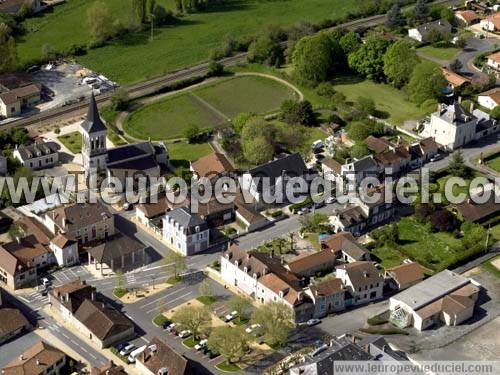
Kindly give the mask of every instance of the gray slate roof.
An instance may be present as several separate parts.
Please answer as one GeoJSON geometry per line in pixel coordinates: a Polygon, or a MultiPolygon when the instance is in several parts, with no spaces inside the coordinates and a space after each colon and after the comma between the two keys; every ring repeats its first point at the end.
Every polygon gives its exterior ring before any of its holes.
{"type": "Polygon", "coordinates": [[[456,101],[454,104],[446,106],[447,105],[442,105],[440,111],[436,113],[441,119],[451,124],[457,125],[468,123],[477,118],[458,103],[456,101]]]}
{"type": "Polygon", "coordinates": [[[59,143],[51,142],[39,142],[41,143],[36,143],[29,145],[23,145],[17,148],[20,155],[23,160],[28,160],[37,157],[49,155],[57,153],[60,149],[59,143]]]}
{"type": "Polygon", "coordinates": [[[108,150],[107,161],[108,168],[109,167],[116,163],[120,163],[134,159],[138,159],[144,157],[151,156],[155,155],[155,151],[154,147],[150,141],[146,141],[144,142],[130,144],[114,148],[108,150]]]}
{"type": "Polygon", "coordinates": [[[190,213],[188,209],[184,207],[180,207],[168,212],[167,212],[166,216],[171,218],[177,223],[181,226],[187,229],[196,228],[194,227],[199,226],[201,230],[205,229],[207,226],[206,222],[196,213],[190,213]]]}
{"type": "Polygon", "coordinates": [[[90,101],[86,119],[80,126],[88,133],[92,133],[97,132],[106,131],[107,129],[100,117],[97,105],[95,99],[93,92],[90,99],[90,101]]]}
{"type": "Polygon", "coordinates": [[[422,35],[423,39],[426,39],[433,30],[437,30],[444,33],[450,33],[452,29],[452,25],[446,20],[442,19],[439,20],[438,20],[423,24],[416,27],[420,34],[422,35]]]}
{"type": "Polygon", "coordinates": [[[120,233],[112,239],[105,242],[97,246],[87,250],[98,262],[109,264],[113,259],[118,259],[122,256],[125,256],[136,252],[140,250],[145,248],[145,246],[135,238],[124,235],[120,233]]]}

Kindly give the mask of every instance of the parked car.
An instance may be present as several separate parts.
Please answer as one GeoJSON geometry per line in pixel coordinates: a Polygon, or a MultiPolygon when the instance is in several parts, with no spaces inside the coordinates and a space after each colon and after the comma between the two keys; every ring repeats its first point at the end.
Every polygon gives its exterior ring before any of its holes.
{"type": "Polygon", "coordinates": [[[251,333],[256,330],[262,327],[261,326],[260,324],[253,324],[251,325],[244,330],[248,333],[251,333]]]}
{"type": "Polygon", "coordinates": [[[196,344],[194,348],[197,350],[200,350],[207,346],[208,339],[204,339],[202,340],[198,343],[196,344]]]}
{"type": "Polygon", "coordinates": [[[47,287],[47,286],[51,285],[51,282],[47,277],[43,277],[41,280],[43,286],[47,287]]]}
{"type": "Polygon", "coordinates": [[[321,323],[321,320],[316,318],[312,318],[314,319],[309,319],[306,323],[306,325],[310,327],[321,323]]]}
{"type": "Polygon", "coordinates": [[[163,321],[162,328],[166,330],[168,329],[168,328],[172,323],[171,321],[167,320],[164,323],[163,321]]]}
{"type": "Polygon", "coordinates": [[[438,161],[443,159],[444,157],[443,155],[438,153],[438,154],[435,155],[430,158],[429,160],[432,162],[438,161]]]}
{"type": "Polygon", "coordinates": [[[323,202],[318,202],[314,203],[314,207],[317,208],[321,208],[326,206],[326,204],[323,200],[323,202]]]}
{"type": "Polygon", "coordinates": [[[115,349],[119,352],[123,350],[126,346],[130,345],[130,343],[126,342],[122,343],[121,343],[115,346],[115,349]]]}
{"type": "Polygon", "coordinates": [[[177,335],[181,338],[186,338],[188,337],[193,333],[189,330],[184,330],[182,331],[177,335]]]}
{"type": "Polygon", "coordinates": [[[231,313],[227,314],[224,318],[225,321],[228,322],[232,321],[233,320],[237,317],[238,313],[237,311],[232,311],[231,313]]]}
{"type": "Polygon", "coordinates": [[[128,357],[128,362],[131,363],[135,363],[137,357],[145,350],[147,346],[145,345],[133,350],[128,357]]]}
{"type": "Polygon", "coordinates": [[[337,201],[336,197],[332,196],[331,196],[327,198],[326,198],[325,202],[328,204],[331,204],[336,202],[337,201]]]}
{"type": "Polygon", "coordinates": [[[130,354],[130,353],[136,349],[136,346],[132,344],[129,344],[119,352],[121,354],[119,355],[126,356],[130,354]]]}
{"type": "Polygon", "coordinates": [[[208,350],[205,354],[206,354],[209,359],[212,359],[217,357],[221,355],[219,353],[208,350]]]}
{"type": "Polygon", "coordinates": [[[175,328],[176,324],[175,323],[171,323],[164,329],[168,332],[172,332],[175,328]]]}

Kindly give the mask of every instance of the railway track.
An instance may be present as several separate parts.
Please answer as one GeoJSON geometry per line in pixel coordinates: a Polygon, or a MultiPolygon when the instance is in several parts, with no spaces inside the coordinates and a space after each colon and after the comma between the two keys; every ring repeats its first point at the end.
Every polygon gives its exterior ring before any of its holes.
{"type": "MultiPolygon", "coordinates": [[[[151,93],[168,85],[201,75],[208,73],[208,63],[203,63],[198,65],[182,69],[168,74],[164,76],[128,86],[126,89],[131,98],[137,98],[151,93]]],[[[82,102],[46,111],[2,125],[0,129],[7,129],[15,127],[36,127],[45,125],[68,118],[75,118],[84,115],[88,106],[88,101],[82,101],[82,102]]],[[[330,28],[331,29],[341,28],[354,29],[361,27],[371,27],[382,23],[385,19],[385,14],[381,14],[347,22],[330,28]]],[[[246,52],[225,58],[220,61],[226,68],[237,64],[246,61],[247,53],[246,52]]],[[[97,96],[96,101],[100,106],[108,102],[111,92],[97,96]]],[[[453,0],[438,0],[433,3],[446,5],[458,3],[461,1],[453,0]]]]}

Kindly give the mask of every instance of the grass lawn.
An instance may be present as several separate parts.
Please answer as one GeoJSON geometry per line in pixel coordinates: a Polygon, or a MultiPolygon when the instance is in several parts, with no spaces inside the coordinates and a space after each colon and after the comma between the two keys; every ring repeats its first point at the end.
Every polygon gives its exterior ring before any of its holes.
{"type": "Polygon", "coordinates": [[[65,145],[73,154],[77,154],[81,152],[82,146],[82,134],[77,131],[76,131],[58,137],[59,141],[65,145]]]}
{"type": "Polygon", "coordinates": [[[128,292],[128,290],[124,288],[115,288],[113,291],[113,295],[117,297],[117,298],[121,298],[127,294],[128,292]]]}
{"type": "Polygon", "coordinates": [[[500,223],[495,225],[490,228],[491,232],[490,233],[493,239],[497,241],[500,241],[500,223]]]}
{"type": "Polygon", "coordinates": [[[460,51],[460,49],[455,47],[435,47],[431,45],[427,45],[417,50],[428,56],[443,60],[450,60],[454,58],[460,51]]]}
{"type": "Polygon", "coordinates": [[[360,97],[365,97],[372,98],[375,102],[377,110],[387,114],[387,122],[398,125],[403,124],[405,120],[416,119],[420,119],[426,114],[424,109],[419,108],[413,103],[406,99],[406,94],[402,91],[397,89],[387,84],[381,84],[366,80],[361,80],[355,77],[345,77],[334,82],[336,90],[343,93],[346,97],[348,101],[355,101],[360,97]]]}
{"type": "Polygon", "coordinates": [[[490,156],[486,158],[485,159],[485,164],[489,167],[497,171],[498,172],[500,172],[500,153],[496,153],[496,154],[490,156]]]}
{"type": "Polygon", "coordinates": [[[493,258],[493,259],[482,264],[481,267],[494,275],[499,278],[500,278],[500,269],[496,267],[493,263],[495,261],[496,261],[500,260],[500,256],[493,258]]]}
{"type": "Polygon", "coordinates": [[[240,112],[266,113],[277,110],[284,100],[294,98],[295,94],[292,90],[280,83],[271,79],[257,76],[244,76],[225,79],[172,97],[168,97],[150,105],[141,108],[131,114],[126,120],[124,126],[125,131],[131,136],[144,139],[151,138],[157,140],[180,138],[184,137],[185,130],[194,124],[202,129],[210,129],[227,123],[227,118],[232,118],[240,112]]]}
{"type": "MultiPolygon", "coordinates": [[[[225,37],[229,35],[235,38],[253,35],[264,30],[269,24],[287,27],[299,21],[317,22],[327,18],[336,19],[357,8],[358,2],[351,0],[290,0],[286,1],[230,0],[211,6],[209,11],[189,14],[181,18],[178,24],[155,28],[154,33],[154,41],[150,42],[150,31],[147,27],[143,32],[129,35],[102,48],[92,50],[86,55],[79,57],[77,61],[123,84],[135,82],[154,77],[179,68],[206,60],[210,50],[221,45],[225,37]]],[[[86,12],[93,0],[71,0],[28,21],[27,29],[31,31],[18,39],[19,56],[22,63],[27,63],[42,56],[42,46],[47,42],[57,50],[64,50],[75,44],[87,44],[90,39],[86,12]]],[[[115,18],[127,21],[130,15],[129,0],[105,0],[115,18]]],[[[157,3],[165,5],[170,9],[174,9],[174,0],[158,0],[157,3]]]]}
{"type": "Polygon", "coordinates": [[[240,370],[242,369],[236,364],[227,362],[228,361],[224,361],[215,366],[218,369],[225,372],[236,372],[240,370]]]}
{"type": "Polygon", "coordinates": [[[398,222],[399,234],[397,248],[396,250],[386,243],[383,247],[374,249],[373,253],[382,259],[382,267],[391,267],[399,264],[404,258],[408,257],[416,261],[425,267],[435,271],[440,271],[446,268],[456,260],[460,253],[464,251],[461,240],[454,237],[452,233],[442,232],[433,233],[430,229],[430,225],[421,224],[412,217],[405,217],[398,222]]]}
{"type": "Polygon", "coordinates": [[[181,166],[189,168],[189,162],[197,159],[201,157],[209,154],[213,152],[212,149],[208,143],[187,144],[186,142],[176,142],[167,144],[170,156],[170,161],[176,168],[181,166]]]}
{"type": "MultiPolygon", "coordinates": [[[[476,177],[484,177],[482,174],[474,172],[471,178],[464,179],[466,186],[459,186],[454,184],[452,188],[453,195],[458,196],[456,195],[463,194],[469,195],[469,189],[471,181],[476,177]]],[[[453,175],[446,175],[440,178],[436,181],[439,185],[439,190],[441,193],[443,203],[447,203],[445,196],[445,187],[447,182],[453,175]]]]}
{"type": "Polygon", "coordinates": [[[159,314],[153,319],[153,323],[158,326],[162,326],[167,320],[167,319],[163,314],[159,314]]]}
{"type": "Polygon", "coordinates": [[[205,305],[209,306],[213,304],[217,301],[217,298],[213,296],[199,296],[201,297],[197,297],[197,300],[201,302],[205,305]]]}
{"type": "Polygon", "coordinates": [[[197,344],[196,343],[193,336],[191,336],[182,341],[182,344],[189,348],[195,348],[193,347],[197,344]]]}
{"type": "Polygon", "coordinates": [[[169,284],[173,285],[181,281],[183,279],[179,276],[175,277],[176,276],[172,276],[170,277],[165,281],[169,284]]]}

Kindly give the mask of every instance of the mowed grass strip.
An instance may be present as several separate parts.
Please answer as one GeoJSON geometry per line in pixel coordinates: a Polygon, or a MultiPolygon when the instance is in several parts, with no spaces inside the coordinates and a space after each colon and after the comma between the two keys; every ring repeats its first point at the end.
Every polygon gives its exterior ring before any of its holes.
{"type": "Polygon", "coordinates": [[[460,49],[455,47],[437,47],[430,45],[417,49],[419,51],[428,56],[443,60],[450,60],[454,58],[460,51],[460,49]]]}
{"type": "Polygon", "coordinates": [[[390,123],[397,125],[402,125],[405,120],[416,119],[420,119],[426,115],[425,110],[418,107],[407,99],[405,93],[387,84],[381,84],[366,80],[360,80],[355,77],[350,78],[344,78],[335,84],[335,89],[345,95],[348,101],[356,101],[360,97],[367,97],[374,100],[378,111],[385,112],[388,116],[386,120],[390,123]]]}
{"type": "Polygon", "coordinates": [[[227,124],[228,118],[232,118],[240,112],[266,113],[278,110],[284,100],[294,98],[295,94],[293,90],[283,84],[272,79],[258,76],[241,76],[222,80],[195,90],[159,100],[152,104],[144,106],[131,114],[125,121],[124,130],[131,136],[142,139],[164,140],[182,138],[186,129],[193,125],[197,126],[201,129],[209,130],[221,125],[227,124]]]}
{"type": "Polygon", "coordinates": [[[182,138],[186,129],[193,125],[197,126],[201,129],[211,129],[224,122],[221,118],[207,108],[200,105],[193,97],[186,93],[158,101],[158,102],[145,106],[130,114],[127,118],[124,124],[124,129],[130,136],[141,139],[163,140],[170,139],[182,138]]]}
{"type": "MultiPolygon", "coordinates": [[[[357,8],[359,3],[354,0],[299,0],[277,1],[245,0],[226,0],[210,7],[210,11],[186,14],[178,24],[154,28],[154,41],[150,41],[150,31],[147,27],[143,32],[131,34],[104,47],[92,50],[84,56],[78,57],[77,61],[123,84],[129,84],[158,76],[189,65],[193,65],[207,59],[210,50],[220,46],[227,35],[236,38],[253,35],[262,31],[270,24],[288,27],[300,21],[318,22],[326,18],[336,19],[357,8]]],[[[59,50],[65,50],[74,44],[87,44],[90,40],[87,18],[87,9],[96,0],[71,0],[29,21],[28,33],[18,39],[19,56],[22,63],[27,63],[42,56],[42,47],[46,42],[59,50]]],[[[125,21],[130,18],[130,0],[105,0],[115,18],[125,21]]],[[[158,0],[157,3],[165,6],[169,9],[174,9],[174,0],[158,0]]]]}
{"type": "Polygon", "coordinates": [[[75,131],[58,137],[58,140],[62,143],[63,143],[65,147],[69,149],[69,151],[73,153],[73,154],[77,154],[81,152],[82,146],[82,134],[77,131],[75,131]]]}
{"type": "Polygon", "coordinates": [[[230,118],[234,118],[238,113],[245,112],[251,112],[265,114],[279,109],[282,102],[288,99],[298,99],[296,93],[286,86],[281,83],[269,78],[257,76],[242,76],[229,79],[218,84],[195,90],[195,94],[216,108],[230,118]]]}

